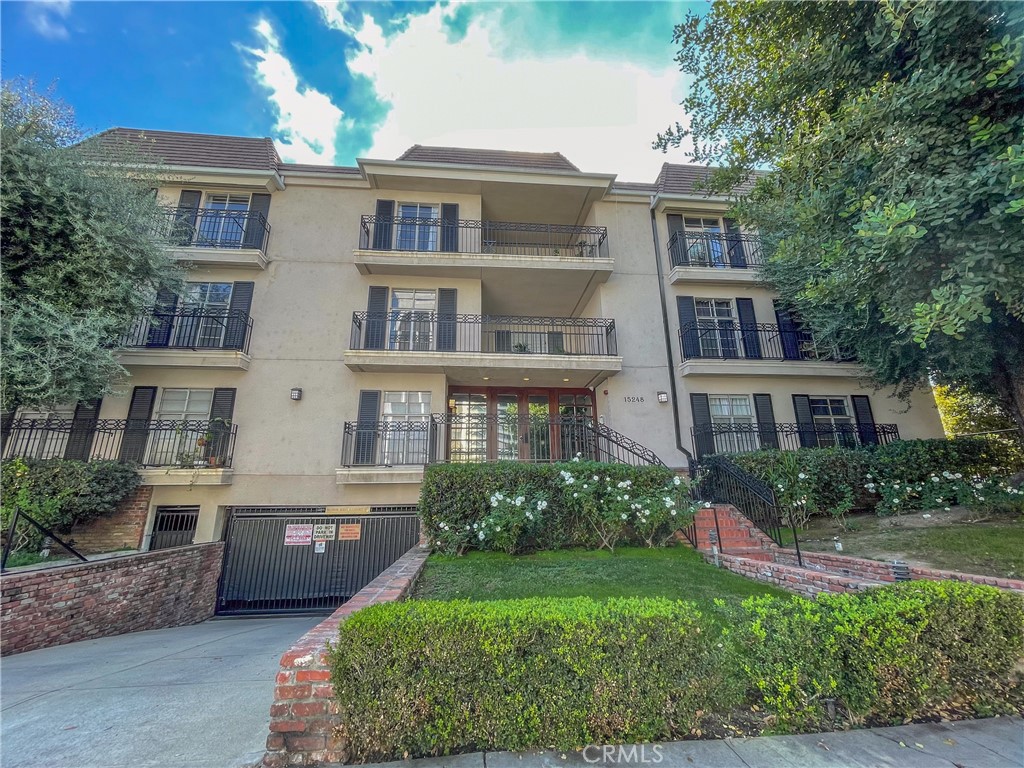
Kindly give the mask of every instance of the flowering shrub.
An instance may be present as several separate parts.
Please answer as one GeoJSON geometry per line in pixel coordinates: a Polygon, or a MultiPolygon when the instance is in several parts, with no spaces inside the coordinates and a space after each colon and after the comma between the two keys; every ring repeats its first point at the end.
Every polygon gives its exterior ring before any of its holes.
{"type": "Polygon", "coordinates": [[[527,498],[531,491],[527,489],[521,489],[514,495],[507,496],[498,491],[490,497],[491,513],[472,526],[480,549],[498,549],[511,555],[522,551],[526,546],[528,539],[540,524],[548,503],[543,497],[527,498]]]}
{"type": "Polygon", "coordinates": [[[979,477],[965,478],[962,473],[944,472],[940,475],[932,474],[923,482],[877,481],[869,474],[865,489],[880,496],[880,500],[876,507],[877,515],[897,515],[918,510],[939,509],[949,511],[952,505],[972,507],[1024,509],[1024,491],[1013,486],[1003,478],[994,477],[984,478],[979,477]]]}

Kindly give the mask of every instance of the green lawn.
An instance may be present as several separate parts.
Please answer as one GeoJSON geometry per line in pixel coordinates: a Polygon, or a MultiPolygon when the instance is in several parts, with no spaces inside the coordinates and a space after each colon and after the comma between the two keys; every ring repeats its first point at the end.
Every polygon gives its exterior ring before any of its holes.
{"type": "Polygon", "coordinates": [[[588,596],[600,599],[623,596],[660,596],[706,603],[718,597],[737,602],[752,595],[787,595],[782,591],[707,564],[694,550],[680,546],[666,549],[620,548],[615,552],[574,550],[549,552],[513,557],[499,553],[472,552],[460,557],[432,555],[415,588],[414,599],[458,599],[491,600],[541,596],[560,597],[588,596]]]}

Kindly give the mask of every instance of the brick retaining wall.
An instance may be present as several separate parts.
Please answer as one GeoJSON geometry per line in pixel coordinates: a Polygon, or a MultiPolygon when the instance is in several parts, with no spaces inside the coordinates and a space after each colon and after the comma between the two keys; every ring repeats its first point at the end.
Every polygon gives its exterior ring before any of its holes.
{"type": "Polygon", "coordinates": [[[281,657],[281,668],[277,675],[266,754],[263,760],[264,768],[280,768],[293,765],[307,766],[343,761],[342,747],[332,735],[337,723],[332,700],[333,692],[327,655],[329,643],[336,640],[340,624],[353,612],[371,604],[400,600],[408,594],[426,562],[428,551],[418,546],[410,550],[329,617],[307,633],[281,657]]]}
{"type": "Polygon", "coordinates": [[[64,536],[76,549],[85,554],[107,552],[127,548],[138,550],[141,546],[153,492],[153,486],[141,485],[124,500],[112,514],[100,517],[86,524],[74,527],[68,536],[64,536]]]}
{"type": "Polygon", "coordinates": [[[122,556],[79,564],[7,573],[0,577],[0,621],[3,625],[2,654],[6,655],[84,640],[130,632],[198,623],[213,616],[224,543],[211,543],[122,556]]]}

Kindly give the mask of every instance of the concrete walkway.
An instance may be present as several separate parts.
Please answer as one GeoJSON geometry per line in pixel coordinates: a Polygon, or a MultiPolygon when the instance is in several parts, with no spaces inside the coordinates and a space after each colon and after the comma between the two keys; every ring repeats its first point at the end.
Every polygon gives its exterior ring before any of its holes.
{"type": "Polygon", "coordinates": [[[700,768],[967,768],[1024,768],[1024,719],[1000,717],[981,720],[913,725],[835,733],[731,739],[719,741],[691,741],[618,747],[592,747],[582,752],[496,752],[368,765],[362,768],[536,768],[586,768],[596,766],[635,765],[700,768]]]}
{"type": "Polygon", "coordinates": [[[5,768],[235,768],[259,759],[265,748],[274,683],[280,656],[295,640],[318,623],[323,617],[281,617],[213,620],[198,625],[120,635],[18,654],[0,660],[0,767],[5,768]]]}

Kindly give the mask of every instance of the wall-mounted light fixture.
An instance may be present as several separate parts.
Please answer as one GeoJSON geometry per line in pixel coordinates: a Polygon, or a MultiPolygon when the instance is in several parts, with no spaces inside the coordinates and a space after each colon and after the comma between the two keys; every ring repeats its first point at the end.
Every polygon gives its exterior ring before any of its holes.
{"type": "Polygon", "coordinates": [[[303,392],[302,388],[292,388],[290,391],[290,399],[294,401],[298,401],[302,399],[303,392]]]}
{"type": "Polygon", "coordinates": [[[657,401],[660,403],[669,403],[669,397],[667,392],[659,391],[657,394],[657,401]]]}

